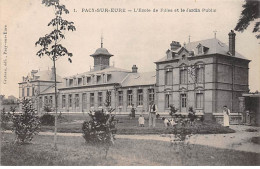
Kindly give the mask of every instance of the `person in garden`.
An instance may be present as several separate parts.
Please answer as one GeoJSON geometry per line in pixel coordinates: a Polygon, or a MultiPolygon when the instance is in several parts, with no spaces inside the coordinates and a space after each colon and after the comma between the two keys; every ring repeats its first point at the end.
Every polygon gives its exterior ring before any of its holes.
{"type": "Polygon", "coordinates": [[[131,119],[134,118],[135,118],[135,114],[136,110],[134,106],[134,104],[132,104],[131,113],[131,119]]]}
{"type": "Polygon", "coordinates": [[[156,117],[157,107],[152,100],[149,107],[149,127],[155,127],[156,123],[156,117]]]}
{"type": "Polygon", "coordinates": [[[229,127],[229,119],[230,111],[227,107],[226,105],[224,106],[223,107],[223,122],[224,120],[223,124],[225,127],[229,127]]]}
{"type": "Polygon", "coordinates": [[[141,114],[139,117],[138,121],[139,123],[139,127],[144,127],[144,124],[145,120],[143,115],[141,114]]]}

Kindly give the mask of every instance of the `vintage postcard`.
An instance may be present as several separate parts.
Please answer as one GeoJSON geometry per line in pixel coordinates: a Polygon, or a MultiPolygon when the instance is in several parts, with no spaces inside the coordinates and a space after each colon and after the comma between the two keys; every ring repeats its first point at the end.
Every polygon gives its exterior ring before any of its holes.
{"type": "Polygon", "coordinates": [[[1,76],[0,80],[1,130],[1,166],[8,166],[214,166],[258,166],[260,157],[260,113],[259,109],[260,87],[260,47],[260,25],[259,0],[95,0],[0,0],[0,52],[1,76]]]}

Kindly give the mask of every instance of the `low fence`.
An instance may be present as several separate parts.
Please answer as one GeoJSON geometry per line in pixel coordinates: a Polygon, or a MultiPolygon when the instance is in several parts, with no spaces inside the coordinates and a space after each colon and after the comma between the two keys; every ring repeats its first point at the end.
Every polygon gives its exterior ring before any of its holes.
{"type": "MultiPolygon", "coordinates": [[[[242,113],[230,113],[229,120],[230,124],[243,124],[243,118],[242,113]]],[[[213,116],[216,122],[222,124],[223,124],[223,113],[213,113],[213,116]]]]}

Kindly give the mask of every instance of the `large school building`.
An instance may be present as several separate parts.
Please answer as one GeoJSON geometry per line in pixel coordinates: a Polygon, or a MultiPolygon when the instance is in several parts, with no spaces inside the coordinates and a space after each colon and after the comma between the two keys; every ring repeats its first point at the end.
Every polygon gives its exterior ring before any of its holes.
{"type": "MultiPolygon", "coordinates": [[[[85,112],[105,108],[104,104],[107,97],[111,100],[111,105],[117,113],[129,113],[132,106],[136,107],[138,112],[148,112],[149,102],[153,101],[157,104],[159,113],[168,113],[170,105],[174,105],[178,109],[180,113],[187,113],[190,106],[199,114],[210,115],[221,112],[224,105],[227,105],[232,112],[239,112],[239,98],[244,93],[249,92],[248,80],[249,60],[235,51],[235,34],[232,30],[228,35],[229,41],[228,46],[215,38],[193,42],[182,45],[178,41],[173,41],[170,45],[170,49],[166,50],[165,56],[155,62],[156,67],[154,72],[148,72],[144,73],[138,72],[137,66],[133,65],[132,70],[127,70],[115,67],[110,65],[110,59],[113,55],[101,44],[101,48],[97,49],[94,54],[90,55],[94,60],[94,69],[71,76],[62,78],[58,75],[58,112],[85,112]]],[[[44,105],[48,104],[54,107],[54,79],[53,70],[43,71],[32,70],[29,76],[23,77],[23,81],[19,83],[20,93],[20,98],[27,97],[32,97],[36,98],[35,105],[39,112],[43,110],[44,105]]]]}

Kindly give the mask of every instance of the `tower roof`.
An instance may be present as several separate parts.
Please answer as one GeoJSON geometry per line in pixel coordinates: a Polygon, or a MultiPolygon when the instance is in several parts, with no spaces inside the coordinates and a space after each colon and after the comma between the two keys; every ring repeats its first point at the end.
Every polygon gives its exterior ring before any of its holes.
{"type": "Polygon", "coordinates": [[[101,55],[106,56],[113,56],[113,55],[109,53],[107,49],[102,47],[103,48],[98,48],[95,52],[94,54],[90,55],[90,56],[94,57],[92,56],[97,56],[101,55]]]}

